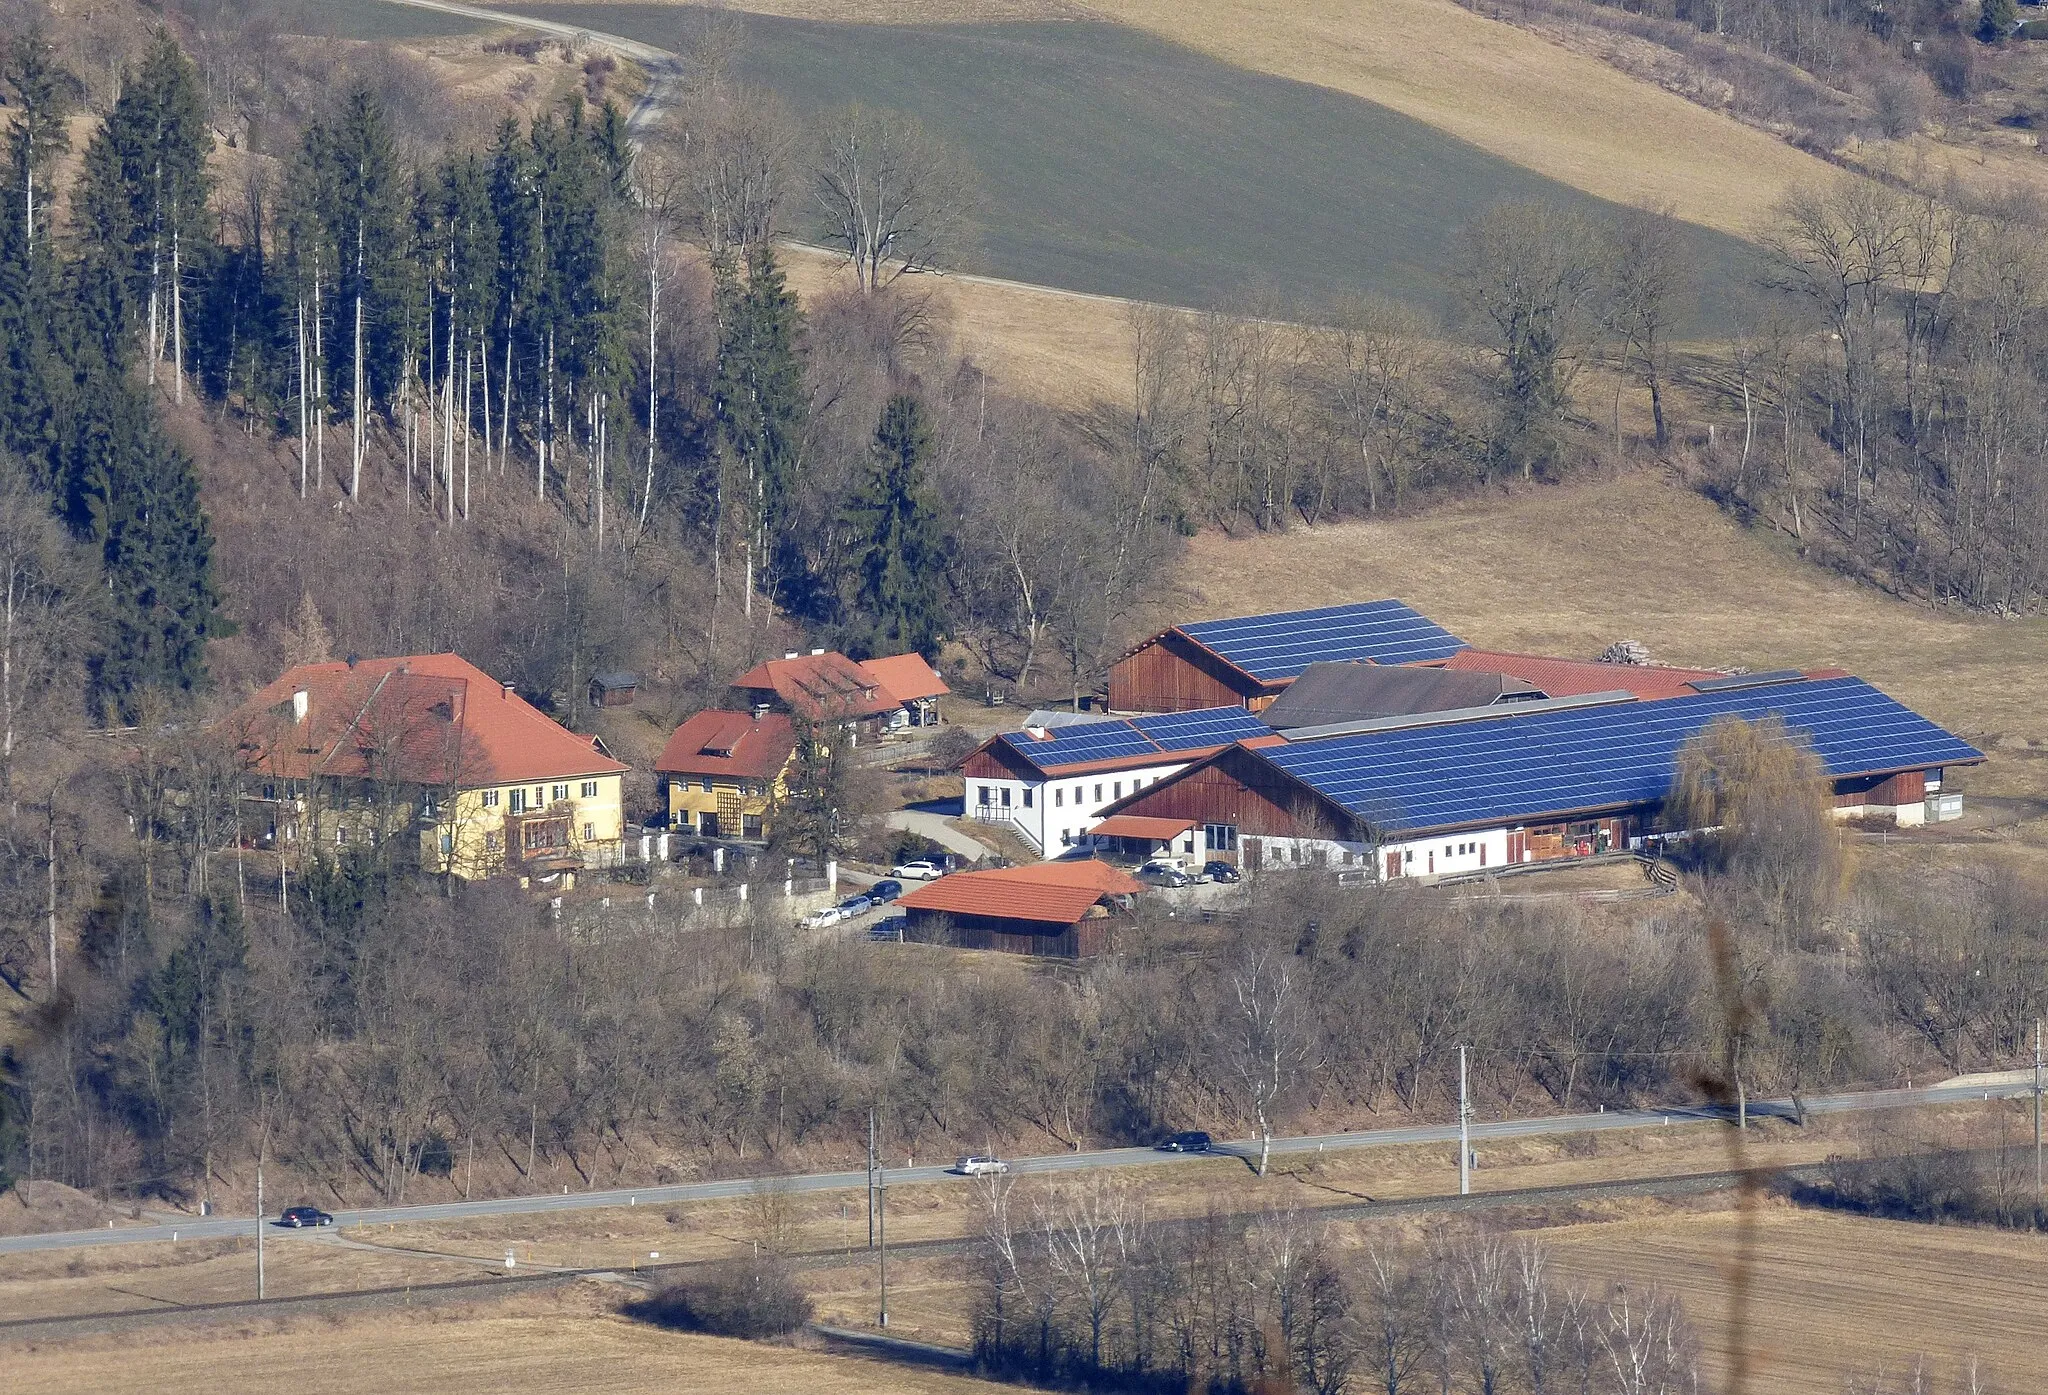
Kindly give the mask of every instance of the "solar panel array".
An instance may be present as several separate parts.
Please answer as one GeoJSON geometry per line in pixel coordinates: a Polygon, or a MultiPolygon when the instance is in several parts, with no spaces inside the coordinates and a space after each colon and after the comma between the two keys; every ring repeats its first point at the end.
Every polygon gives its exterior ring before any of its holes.
{"type": "Polygon", "coordinates": [[[1398,600],[1383,600],[1331,607],[1184,624],[1176,628],[1264,683],[1294,678],[1315,661],[1365,661],[1386,664],[1399,664],[1444,658],[1468,646],[1462,641],[1398,600]]]}
{"type": "Polygon", "coordinates": [[[1304,741],[1261,752],[1275,765],[1384,833],[1524,821],[1542,816],[1660,801],[1671,789],[1679,747],[1720,715],[1752,720],[1775,715],[1811,746],[1833,778],[1979,760],[1982,753],[1858,679],[1841,678],[1610,706],[1506,715],[1496,720],[1304,741]]]}
{"type": "Polygon", "coordinates": [[[1039,769],[1148,756],[1170,756],[1187,751],[1210,748],[1270,733],[1266,725],[1248,710],[1234,706],[1133,718],[1116,718],[1048,729],[1047,739],[1039,739],[1024,731],[1004,733],[1010,745],[1039,769]]]}

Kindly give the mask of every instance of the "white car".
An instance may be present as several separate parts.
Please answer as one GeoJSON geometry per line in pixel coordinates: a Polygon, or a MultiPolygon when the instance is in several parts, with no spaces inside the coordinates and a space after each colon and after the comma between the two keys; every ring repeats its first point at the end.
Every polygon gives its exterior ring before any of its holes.
{"type": "Polygon", "coordinates": [[[996,1175],[1007,1174],[1010,1170],[1009,1164],[993,1156],[970,1156],[959,1158],[952,1170],[962,1176],[996,1175]]]}
{"type": "Polygon", "coordinates": [[[944,868],[928,860],[916,860],[895,866],[891,870],[891,876],[901,880],[930,880],[937,879],[945,875],[944,868]]]}
{"type": "Polygon", "coordinates": [[[825,907],[810,914],[803,923],[806,928],[815,929],[828,927],[839,923],[847,918],[847,914],[843,908],[837,905],[825,907]]]}

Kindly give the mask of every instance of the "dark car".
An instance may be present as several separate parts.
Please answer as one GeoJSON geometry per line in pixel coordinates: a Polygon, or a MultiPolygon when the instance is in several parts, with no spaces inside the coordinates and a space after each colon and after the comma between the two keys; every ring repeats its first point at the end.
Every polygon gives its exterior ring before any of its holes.
{"type": "Polygon", "coordinates": [[[1242,875],[1238,868],[1227,862],[1218,860],[1210,860],[1202,867],[1202,877],[1210,882],[1227,884],[1241,882],[1242,875]]]}
{"type": "Polygon", "coordinates": [[[1205,1131],[1184,1131],[1173,1134],[1157,1145],[1159,1151],[1178,1153],[1205,1153],[1211,1150],[1211,1138],[1205,1131]]]}
{"type": "Polygon", "coordinates": [[[872,901],[879,904],[896,900],[903,893],[903,886],[900,881],[893,879],[883,879],[873,884],[869,889],[867,894],[872,901]]]}
{"type": "Polygon", "coordinates": [[[1169,888],[1180,888],[1188,886],[1191,882],[1187,874],[1171,864],[1156,861],[1147,863],[1138,868],[1135,874],[1136,879],[1147,886],[1169,888]]]}
{"type": "Polygon", "coordinates": [[[279,1218],[278,1224],[285,1227],[296,1228],[325,1227],[334,1225],[334,1216],[308,1204],[285,1208],[279,1218]]]}

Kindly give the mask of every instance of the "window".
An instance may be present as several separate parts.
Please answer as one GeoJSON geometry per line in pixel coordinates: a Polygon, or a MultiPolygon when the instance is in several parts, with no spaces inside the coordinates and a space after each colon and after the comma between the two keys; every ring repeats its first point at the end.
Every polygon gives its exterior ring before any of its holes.
{"type": "Polygon", "coordinates": [[[986,785],[978,786],[978,804],[983,807],[989,806],[991,802],[990,788],[986,785]]]}
{"type": "Polygon", "coordinates": [[[1000,791],[1000,802],[1001,806],[1006,808],[1010,807],[1012,800],[1012,790],[1007,786],[1003,786],[1000,791]]]}
{"type": "Polygon", "coordinates": [[[526,791],[522,788],[509,791],[509,812],[515,815],[523,813],[526,808],[526,791]]]}
{"type": "Polygon", "coordinates": [[[444,856],[452,853],[452,832],[443,832],[440,836],[440,851],[444,856]]]}
{"type": "Polygon", "coordinates": [[[532,794],[532,806],[538,809],[544,807],[545,804],[544,791],[543,787],[534,787],[532,794]]]}
{"type": "Polygon", "coordinates": [[[497,789],[483,791],[481,798],[482,807],[489,809],[494,809],[498,807],[500,802],[500,793],[497,789]]]}
{"type": "Polygon", "coordinates": [[[598,795],[598,781],[582,781],[579,793],[582,799],[595,799],[598,795]]]}
{"type": "Polygon", "coordinates": [[[1235,825],[1219,824],[1207,824],[1204,828],[1204,836],[1210,853],[1233,852],[1238,849],[1238,830],[1235,825]]]}
{"type": "Polygon", "coordinates": [[[1094,798],[1097,804],[1102,803],[1103,793],[1103,785],[1099,782],[1094,785],[1094,798]]]}
{"type": "Polygon", "coordinates": [[[742,836],[749,839],[760,839],[763,835],[763,823],[761,814],[742,814],[742,836]]]}
{"type": "Polygon", "coordinates": [[[1412,849],[1403,853],[1403,857],[1404,865],[1412,865],[1414,858],[1414,854],[1412,849]]]}
{"type": "Polygon", "coordinates": [[[583,837],[585,841],[595,841],[595,825],[587,821],[583,826],[583,837]]]}
{"type": "Polygon", "coordinates": [[[1183,842],[1182,852],[1188,854],[1193,854],[1195,851],[1195,840],[1191,831],[1183,842]]]}
{"type": "Polygon", "coordinates": [[[1030,808],[1034,807],[1034,790],[1028,786],[1024,786],[1022,793],[1022,799],[1023,807],[1030,808]]]}
{"type": "Polygon", "coordinates": [[[336,831],[336,845],[347,845],[350,841],[350,829],[345,825],[338,825],[336,831]]]}
{"type": "Polygon", "coordinates": [[[498,830],[486,831],[484,838],[484,848],[487,853],[497,853],[503,850],[503,833],[498,830]]]}
{"type": "Polygon", "coordinates": [[[714,792],[714,784],[712,778],[707,775],[700,778],[700,788],[703,793],[710,793],[714,792]]]}
{"type": "Polygon", "coordinates": [[[1445,852],[1446,857],[1449,857],[1453,855],[1453,850],[1452,845],[1446,845],[1445,852]]]}
{"type": "Polygon", "coordinates": [[[1123,795],[1123,781],[1118,781],[1114,783],[1113,792],[1113,798],[1121,799],[1123,795]]]}
{"type": "Polygon", "coordinates": [[[1055,807],[1064,807],[1064,791],[1061,787],[1055,786],[1053,790],[1055,807]]]}
{"type": "Polygon", "coordinates": [[[568,797],[568,784],[556,784],[551,787],[551,800],[555,802],[565,801],[568,797]]]}

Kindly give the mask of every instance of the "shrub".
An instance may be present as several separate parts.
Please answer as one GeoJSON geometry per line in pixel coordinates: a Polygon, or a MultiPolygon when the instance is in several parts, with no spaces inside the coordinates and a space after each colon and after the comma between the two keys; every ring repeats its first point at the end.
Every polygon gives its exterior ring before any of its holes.
{"type": "Polygon", "coordinates": [[[813,1316],[813,1303],[794,1280],[785,1263],[767,1256],[720,1265],[679,1280],[628,1309],[632,1316],[664,1327],[756,1340],[782,1336],[804,1325],[813,1316]]]}
{"type": "Polygon", "coordinates": [[[2019,20],[2016,0],[1981,0],[1978,38],[1987,43],[1999,43],[2012,33],[2019,20]]]}
{"type": "Polygon", "coordinates": [[[1955,36],[1943,36],[1933,40],[1927,45],[1926,64],[1929,75],[1942,94],[1953,101],[1968,101],[1975,91],[1975,55],[1968,43],[1955,36]]]}

